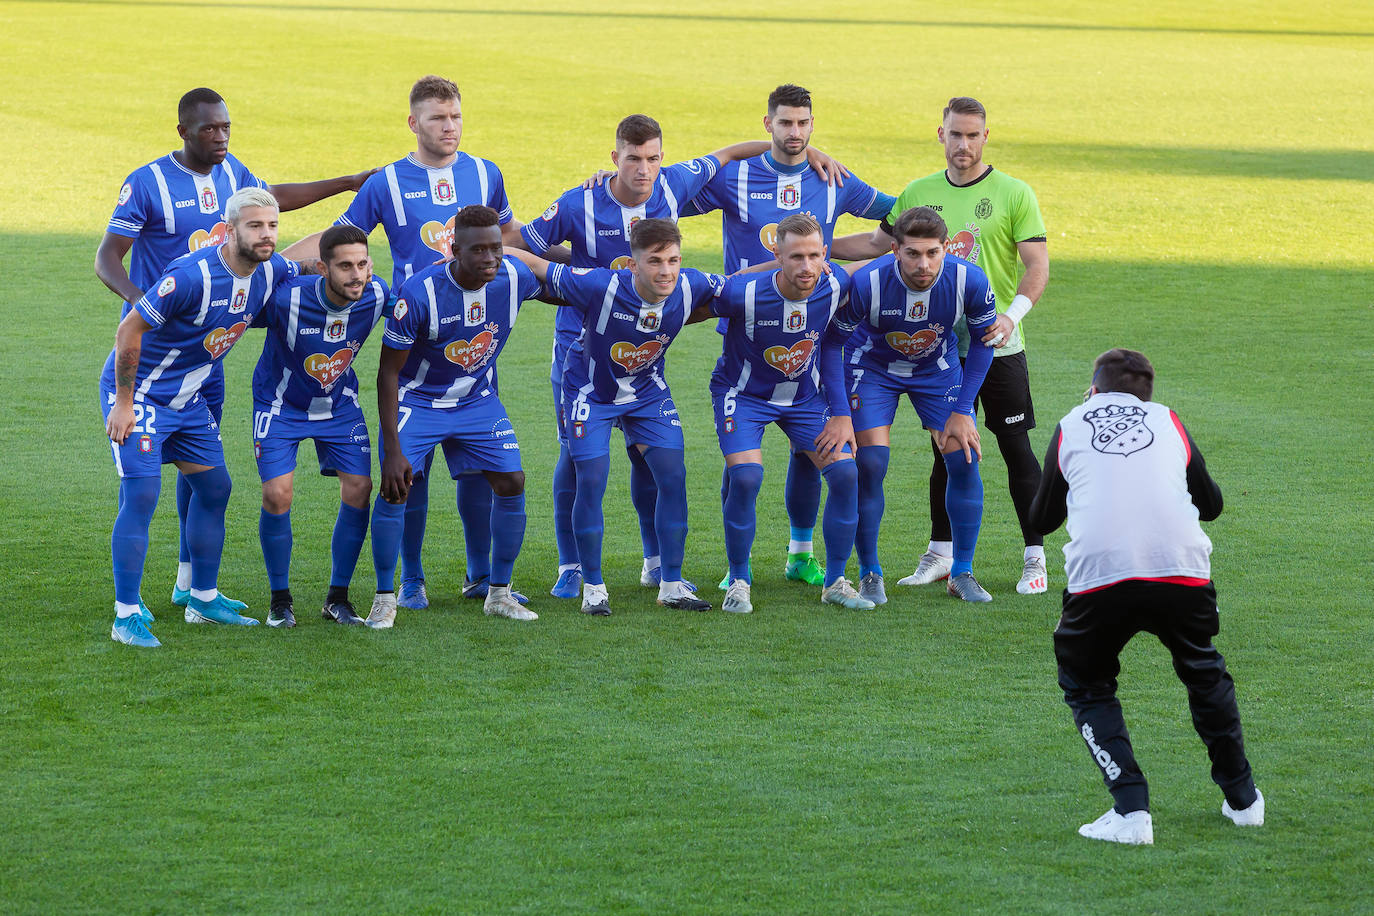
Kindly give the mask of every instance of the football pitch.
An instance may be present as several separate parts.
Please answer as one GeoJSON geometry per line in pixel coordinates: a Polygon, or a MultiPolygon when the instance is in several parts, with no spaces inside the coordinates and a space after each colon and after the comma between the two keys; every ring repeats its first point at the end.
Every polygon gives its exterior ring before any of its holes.
{"type": "MultiPolygon", "coordinates": [[[[12,323],[1,341],[0,596],[0,912],[918,913],[923,912],[1374,912],[1374,619],[1370,468],[1374,367],[1374,7],[1362,2],[988,2],[959,7],[814,2],[599,8],[591,3],[435,4],[427,0],[273,3],[226,0],[0,0],[5,66],[0,69],[0,303],[12,323]],[[1047,539],[1051,592],[1017,596],[1021,544],[999,454],[985,434],[986,507],[975,569],[995,602],[965,606],[934,589],[889,588],[890,604],[869,613],[821,607],[816,590],[783,580],[785,443],[774,431],[766,441],[752,616],[665,611],[638,582],[640,545],[618,436],[606,500],[606,575],[616,615],[598,621],[547,595],[555,569],[549,482],[556,453],[548,375],[553,310],[528,303],[500,362],[502,393],[526,456],[529,526],[514,578],[541,616],[533,625],[490,618],[459,596],[464,554],[451,483],[434,481],[425,554],[432,608],[401,613],[394,631],[354,631],[320,621],[338,484],[315,474],[308,446],[296,477],[293,631],[188,627],[168,600],[177,562],[173,477],[166,473],[143,585],[163,648],[142,652],[111,642],[110,538],[118,486],[97,403],[97,376],[112,344],[120,304],[92,274],[93,255],[125,175],[177,146],[176,99],[201,84],[223,93],[234,121],[232,153],[268,182],[307,181],[384,165],[415,149],[405,123],[407,90],[424,73],[448,75],[463,89],[464,150],[498,163],[517,219],[532,221],[561,191],[608,164],[616,121],[641,110],[663,123],[666,162],[758,137],[768,90],[795,81],[814,94],[815,144],[888,193],[944,166],[934,127],[949,96],[976,95],[990,111],[986,161],[1033,185],[1049,228],[1051,283],[1026,323],[1041,456],[1057,419],[1081,399],[1095,355],[1115,345],[1144,350],[1157,366],[1156,396],[1187,422],[1227,500],[1210,533],[1222,631],[1267,824],[1240,830],[1227,821],[1166,652],[1143,635],[1124,653],[1120,696],[1152,797],[1156,845],[1133,849],[1079,839],[1074,830],[1111,804],[1058,692],[1050,635],[1059,614],[1064,531],[1047,539]]],[[[685,330],[666,362],[687,435],[690,525],[685,572],[718,607],[722,549],[719,458],[706,383],[720,339],[706,324],[685,330]]],[[[230,355],[223,439],[234,482],[220,587],[266,614],[248,385],[262,337],[254,331],[230,355]]],[[[881,549],[890,584],[913,567],[928,538],[926,436],[906,409],[895,426],[881,549]]],[[[720,270],[720,222],[714,216],[684,221],[686,265],[720,270]]],[[[346,196],[282,215],[280,248],[331,223],[346,196]]],[[[372,420],[377,343],[356,364],[372,420]]],[[[352,587],[354,604],[369,605],[373,568],[366,548],[352,587]]],[[[371,246],[383,277],[391,271],[380,231],[371,246]]]]}

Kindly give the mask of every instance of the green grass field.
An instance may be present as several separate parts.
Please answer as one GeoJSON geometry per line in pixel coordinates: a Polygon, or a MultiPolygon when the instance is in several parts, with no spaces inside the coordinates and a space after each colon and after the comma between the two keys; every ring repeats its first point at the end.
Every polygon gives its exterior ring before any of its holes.
{"type": "MultiPolygon", "coordinates": [[[[684,9],[529,3],[510,10],[428,2],[0,1],[5,66],[0,69],[0,298],[11,329],[0,341],[0,438],[8,484],[0,493],[0,592],[6,612],[0,666],[0,912],[460,912],[487,913],[1374,912],[1374,747],[1369,466],[1374,265],[1374,7],[1356,2],[1192,3],[980,2],[959,9],[801,2],[742,5],[706,0],[684,9]],[[639,544],[619,454],[607,498],[607,573],[617,615],[597,622],[546,596],[554,566],[549,485],[554,453],[547,373],[550,310],[529,305],[501,362],[503,393],[528,461],[530,530],[515,574],[542,617],[531,626],[490,619],[457,597],[463,550],[451,488],[435,483],[426,553],[434,608],[403,614],[393,632],[347,632],[318,620],[338,490],[304,463],[296,481],[294,589],[302,625],[290,632],[187,627],[168,603],[176,552],[172,478],[166,476],[144,583],[164,648],[140,652],[112,643],[109,541],[117,488],[95,396],[119,307],[91,272],[94,251],[125,174],[176,146],[175,100],[196,84],[221,90],[234,118],[233,152],[268,181],[310,180],[387,163],[414,148],[404,120],[408,86],[427,71],[452,76],[464,90],[464,148],[500,164],[517,217],[530,221],[562,190],[608,162],[616,120],[642,110],[663,122],[669,161],[758,136],[767,91],[794,80],[816,95],[814,142],[890,193],[943,165],[933,130],[947,97],[974,94],[990,109],[989,162],[1033,184],[1050,228],[1051,284],[1028,322],[1041,454],[1056,420],[1080,398],[1095,354],[1116,344],[1146,350],[1160,373],[1156,396],[1184,417],[1227,496],[1227,511],[1210,528],[1228,658],[1269,823],[1247,832],[1227,823],[1165,652],[1142,638],[1126,652],[1120,694],[1152,790],[1156,846],[1103,848],[1074,834],[1110,804],[1057,691],[1050,639],[1062,585],[1062,531],[1050,539],[1051,594],[1016,596],[1021,550],[999,455],[986,454],[987,503],[977,569],[996,601],[975,609],[923,590],[866,615],[822,609],[813,591],[782,582],[784,442],[769,438],[752,617],[664,611],[636,584],[639,544]]],[[[689,440],[689,575],[704,586],[723,572],[717,452],[705,382],[720,342],[706,327],[688,330],[668,360],[689,440]]],[[[249,337],[230,357],[224,440],[235,484],[221,585],[262,615],[267,593],[258,540],[248,381],[261,338],[249,337]]],[[[890,579],[912,567],[926,540],[928,448],[911,415],[896,428],[882,548],[890,579]]],[[[689,265],[719,269],[719,223],[713,217],[685,223],[689,265]]],[[[282,245],[327,225],[347,204],[343,197],[283,216],[282,245]]],[[[353,596],[366,607],[372,568],[365,550],[353,596]]],[[[374,344],[358,369],[371,398],[374,344]]]]}

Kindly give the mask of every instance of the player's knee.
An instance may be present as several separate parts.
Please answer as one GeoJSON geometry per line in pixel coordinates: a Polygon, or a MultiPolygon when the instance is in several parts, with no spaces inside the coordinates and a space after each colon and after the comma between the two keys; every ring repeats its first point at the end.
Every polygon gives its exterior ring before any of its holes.
{"type": "Polygon", "coordinates": [[[874,482],[881,482],[887,472],[890,450],[887,446],[870,445],[860,448],[855,459],[857,466],[857,472],[861,481],[874,482]]]}
{"type": "Polygon", "coordinates": [[[293,500],[292,483],[290,479],[281,477],[263,482],[263,507],[269,514],[278,515],[289,511],[293,500]]]}
{"type": "Polygon", "coordinates": [[[525,482],[525,476],[523,470],[519,471],[488,474],[487,478],[494,494],[499,497],[507,497],[518,496],[524,492],[525,482]]]}
{"type": "Polygon", "coordinates": [[[121,513],[127,512],[132,517],[151,519],[159,499],[161,480],[156,477],[138,477],[121,479],[121,513]]]}
{"type": "Polygon", "coordinates": [[[341,478],[341,498],[344,503],[355,507],[366,508],[370,503],[373,486],[371,478],[367,476],[357,475],[349,475],[341,478]]]}
{"type": "Polygon", "coordinates": [[[855,460],[842,459],[830,462],[824,469],[824,475],[828,485],[832,490],[847,489],[857,486],[858,470],[855,460]]]}
{"type": "Polygon", "coordinates": [[[755,463],[744,463],[731,466],[726,470],[729,478],[729,491],[732,496],[736,493],[736,487],[741,495],[750,499],[756,498],[763,482],[764,472],[762,465],[755,463]]]}
{"type": "Polygon", "coordinates": [[[222,509],[227,506],[232,490],[232,481],[224,467],[213,467],[207,470],[185,476],[196,497],[207,509],[222,509]]]}

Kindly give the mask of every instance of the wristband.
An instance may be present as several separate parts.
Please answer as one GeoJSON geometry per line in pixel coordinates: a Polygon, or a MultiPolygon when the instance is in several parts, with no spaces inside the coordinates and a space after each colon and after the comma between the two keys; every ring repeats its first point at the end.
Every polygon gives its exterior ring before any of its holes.
{"type": "Polygon", "coordinates": [[[1031,309],[1034,304],[1030,298],[1022,294],[1017,294],[1004,314],[1012,320],[1014,324],[1019,324],[1031,309]]]}

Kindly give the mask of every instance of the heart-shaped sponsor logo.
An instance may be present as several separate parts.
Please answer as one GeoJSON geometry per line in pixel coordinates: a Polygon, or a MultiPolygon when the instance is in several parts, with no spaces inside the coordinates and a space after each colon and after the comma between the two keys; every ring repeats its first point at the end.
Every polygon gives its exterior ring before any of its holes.
{"type": "Polygon", "coordinates": [[[933,329],[928,328],[918,331],[914,336],[902,331],[893,331],[886,334],[885,339],[888,345],[893,349],[912,359],[918,358],[927,352],[939,342],[939,336],[933,329]]]}
{"type": "Polygon", "coordinates": [[[801,373],[807,366],[815,347],[814,342],[810,339],[801,339],[789,348],[781,346],[770,346],[764,352],[764,357],[767,362],[787,377],[791,378],[801,373]]]}
{"type": "Polygon", "coordinates": [[[203,345],[209,354],[212,360],[219,358],[231,348],[247,329],[247,323],[241,321],[228,328],[215,328],[203,339],[203,345]]]}
{"type": "Polygon", "coordinates": [[[226,238],[226,224],[220,221],[208,231],[199,229],[191,234],[188,241],[188,251],[193,252],[222,244],[226,238]]]}
{"type": "Polygon", "coordinates": [[[946,253],[951,254],[969,261],[977,243],[977,237],[970,231],[966,229],[958,232],[948,238],[945,244],[946,253]]]}
{"type": "Polygon", "coordinates": [[[455,217],[450,217],[444,224],[432,220],[424,223],[420,230],[420,238],[422,243],[446,258],[451,256],[451,245],[454,233],[455,217]]]}
{"type": "Polygon", "coordinates": [[[307,373],[319,382],[327,392],[349,368],[355,352],[350,348],[344,347],[332,354],[312,354],[305,360],[304,367],[307,373]]]}
{"type": "Polygon", "coordinates": [[[636,373],[654,361],[659,355],[664,347],[659,340],[651,340],[637,346],[628,342],[617,342],[611,346],[610,353],[611,359],[622,367],[629,373],[636,373]]]}
{"type": "Polygon", "coordinates": [[[485,330],[468,340],[456,340],[448,344],[444,350],[446,358],[469,372],[485,360],[492,346],[494,338],[491,332],[485,330]]]}

